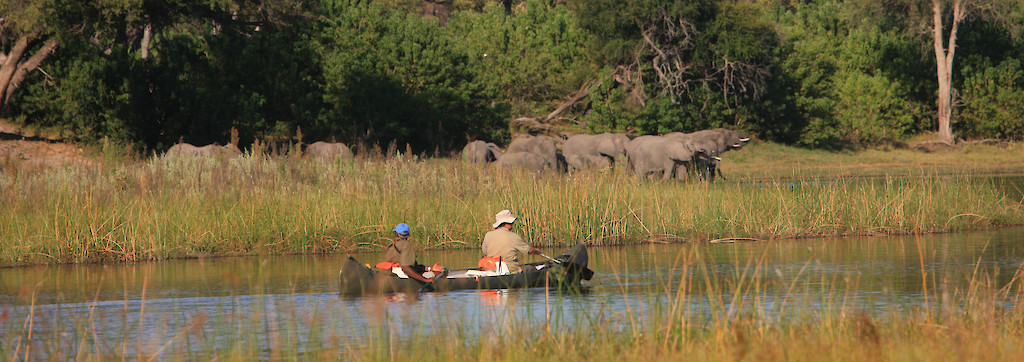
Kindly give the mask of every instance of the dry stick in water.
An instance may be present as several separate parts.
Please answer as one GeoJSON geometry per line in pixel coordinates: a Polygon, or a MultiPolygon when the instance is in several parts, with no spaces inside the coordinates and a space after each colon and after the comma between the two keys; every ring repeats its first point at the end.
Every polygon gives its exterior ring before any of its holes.
{"type": "Polygon", "coordinates": [[[99,303],[100,290],[101,290],[103,284],[102,283],[106,276],[102,274],[97,284],[96,291],[93,298],[94,304],[90,307],[89,318],[90,324],[92,327],[92,332],[94,340],[94,348],[97,355],[100,355],[100,340],[97,333],[96,323],[94,319],[94,313],[99,303]]]}
{"type": "Polygon", "coordinates": [[[137,352],[140,359],[143,355],[143,353],[141,344],[143,336],[144,330],[144,314],[146,297],[146,293],[148,285],[148,274],[143,271],[144,275],[143,280],[143,286],[141,298],[140,302],[139,323],[139,332],[137,344],[137,352]]]}
{"type": "Polygon", "coordinates": [[[920,237],[915,234],[914,239],[918,250],[922,281],[923,292],[925,301],[925,308],[926,314],[930,314],[929,309],[929,302],[927,284],[927,274],[924,265],[923,256],[923,252],[921,246],[920,237]]]}

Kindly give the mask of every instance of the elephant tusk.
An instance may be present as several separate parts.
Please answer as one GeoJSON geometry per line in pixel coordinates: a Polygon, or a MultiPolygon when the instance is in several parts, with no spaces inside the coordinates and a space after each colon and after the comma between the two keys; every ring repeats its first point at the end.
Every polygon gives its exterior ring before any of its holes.
{"type": "Polygon", "coordinates": [[[742,138],[741,137],[740,142],[747,142],[751,139],[749,138],[742,138]]]}
{"type": "Polygon", "coordinates": [[[713,159],[717,161],[721,161],[722,159],[719,157],[713,157],[713,159]]]}

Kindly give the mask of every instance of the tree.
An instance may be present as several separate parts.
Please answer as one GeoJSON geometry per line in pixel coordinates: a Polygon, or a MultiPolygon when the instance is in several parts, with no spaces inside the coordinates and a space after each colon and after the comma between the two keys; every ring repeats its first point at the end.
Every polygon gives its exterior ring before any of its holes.
{"type": "Polygon", "coordinates": [[[957,34],[960,25],[967,15],[964,6],[964,0],[954,0],[952,6],[952,17],[947,41],[944,45],[943,38],[943,9],[945,4],[940,0],[932,0],[933,23],[932,28],[933,42],[936,61],[936,69],[938,84],[938,108],[937,112],[939,141],[946,144],[952,145],[955,141],[951,127],[953,99],[952,77],[953,71],[953,63],[956,47],[957,34]]]}
{"type": "Polygon", "coordinates": [[[599,84],[605,89],[594,89],[596,116],[605,118],[600,122],[609,124],[628,119],[639,123],[633,125],[638,131],[646,133],[693,129],[727,125],[735,127],[747,120],[766,92],[773,60],[771,53],[776,46],[774,29],[762,17],[759,7],[749,2],[728,0],[674,1],[650,0],[567,0],[567,4],[577,15],[582,26],[596,35],[591,47],[593,60],[610,72],[599,84]],[[627,103],[628,107],[620,108],[617,103],[627,103]]]}
{"type": "Polygon", "coordinates": [[[0,8],[0,41],[4,45],[0,52],[0,106],[0,110],[6,109],[14,92],[25,79],[29,73],[35,70],[54,52],[58,43],[53,34],[44,30],[42,19],[34,15],[41,11],[39,2],[5,2],[0,8]]]}
{"type": "Polygon", "coordinates": [[[954,85],[953,75],[955,74],[954,61],[958,45],[958,39],[962,24],[968,19],[976,17],[990,21],[1006,28],[1020,27],[1019,20],[1010,19],[1015,16],[1012,9],[1020,3],[1015,0],[898,0],[882,2],[871,0],[858,1],[862,10],[876,17],[896,19],[910,31],[929,35],[936,61],[937,97],[937,107],[936,114],[939,143],[952,144],[956,141],[952,130],[953,116],[953,108],[957,102],[958,94],[954,85]]]}
{"type": "Polygon", "coordinates": [[[293,120],[315,118],[300,112],[315,108],[319,95],[306,90],[315,89],[316,69],[312,56],[302,47],[306,31],[312,32],[309,6],[297,1],[229,0],[130,0],[108,1],[23,0],[0,3],[0,45],[4,64],[19,64],[3,68],[3,113],[14,121],[57,130],[80,141],[94,141],[105,137],[142,147],[162,148],[184,136],[193,142],[224,142],[228,129],[238,128],[246,138],[267,128],[265,121],[296,128],[293,120]],[[20,61],[8,54],[23,54],[20,61]],[[51,44],[57,51],[46,51],[51,44]]]}
{"type": "Polygon", "coordinates": [[[1008,29],[1013,29],[1020,26],[1019,19],[1014,20],[1014,6],[1019,6],[1019,2],[1012,0],[954,0],[950,1],[938,0],[931,0],[932,23],[931,30],[936,62],[936,72],[938,83],[938,108],[937,113],[938,123],[939,141],[946,144],[952,144],[956,141],[951,128],[953,109],[957,95],[953,87],[954,59],[961,24],[970,17],[976,16],[988,19],[1008,29]],[[949,33],[945,35],[943,29],[948,18],[949,24],[949,33]],[[946,10],[950,12],[951,17],[943,15],[946,10]],[[943,38],[947,38],[944,44],[943,38]]]}

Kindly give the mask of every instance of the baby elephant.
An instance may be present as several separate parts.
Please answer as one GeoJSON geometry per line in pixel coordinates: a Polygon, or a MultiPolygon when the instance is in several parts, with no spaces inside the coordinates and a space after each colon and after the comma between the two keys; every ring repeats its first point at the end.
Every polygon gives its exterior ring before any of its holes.
{"type": "Polygon", "coordinates": [[[318,141],[308,146],[306,150],[306,154],[308,157],[326,160],[332,160],[338,158],[346,160],[352,160],[354,157],[350,149],[343,143],[333,143],[318,141]]]}
{"type": "Polygon", "coordinates": [[[542,171],[548,166],[542,156],[529,152],[511,152],[505,154],[495,162],[495,165],[500,168],[523,168],[535,171],[542,171]]]}
{"type": "Polygon", "coordinates": [[[470,163],[485,163],[497,161],[501,158],[502,152],[496,144],[480,140],[476,140],[468,143],[463,149],[462,156],[465,162],[470,163]]]}
{"type": "Polygon", "coordinates": [[[200,147],[187,143],[179,143],[169,148],[166,154],[167,157],[215,157],[223,155],[224,157],[231,158],[237,157],[243,154],[235,145],[231,144],[223,146],[212,144],[200,147]]]}

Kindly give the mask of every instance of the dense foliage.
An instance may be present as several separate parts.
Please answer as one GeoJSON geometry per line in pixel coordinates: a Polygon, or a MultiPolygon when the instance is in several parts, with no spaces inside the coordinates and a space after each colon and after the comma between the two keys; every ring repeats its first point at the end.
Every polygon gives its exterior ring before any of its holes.
{"type": "MultiPolygon", "coordinates": [[[[28,54],[42,48],[44,38],[58,41],[57,49],[13,91],[1,110],[8,122],[57,130],[70,138],[92,143],[104,139],[159,151],[180,140],[194,143],[229,142],[231,128],[237,129],[244,147],[255,139],[332,140],[365,145],[407,144],[418,153],[452,152],[471,139],[508,140],[510,119],[546,115],[582,88],[590,95],[554,120],[560,128],[579,132],[616,131],[650,134],[718,127],[738,128],[764,139],[810,147],[835,148],[900,144],[915,135],[934,130],[937,85],[930,37],[903,29],[914,21],[898,7],[907,2],[879,4],[868,1],[753,2],[738,0],[663,1],[647,0],[461,0],[442,3],[418,0],[337,0],[264,2],[247,0],[136,0],[121,2],[74,2],[35,0],[0,5],[0,51],[9,55],[22,37],[30,36],[28,54]]],[[[961,26],[953,77],[957,94],[953,130],[960,138],[1024,138],[1024,42],[1011,24],[1020,24],[1024,6],[1019,4],[999,18],[974,17],[961,26]]]]}

